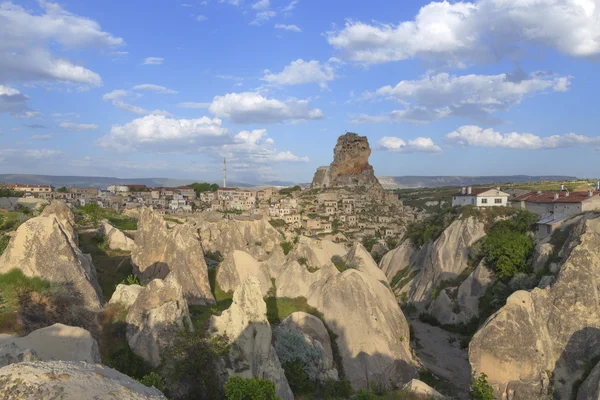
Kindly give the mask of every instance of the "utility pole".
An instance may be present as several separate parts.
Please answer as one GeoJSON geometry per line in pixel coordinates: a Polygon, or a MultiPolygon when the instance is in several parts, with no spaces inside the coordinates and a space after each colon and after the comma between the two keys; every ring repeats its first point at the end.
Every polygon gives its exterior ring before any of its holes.
{"type": "Polygon", "coordinates": [[[226,158],[224,158],[223,175],[223,188],[225,188],[227,187],[227,183],[226,166],[226,158]]]}

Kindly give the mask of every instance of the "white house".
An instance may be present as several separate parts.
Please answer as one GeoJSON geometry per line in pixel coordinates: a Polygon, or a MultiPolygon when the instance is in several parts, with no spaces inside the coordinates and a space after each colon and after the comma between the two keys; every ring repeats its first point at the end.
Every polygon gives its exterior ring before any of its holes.
{"type": "Polygon", "coordinates": [[[452,206],[464,206],[471,205],[479,207],[507,206],[510,195],[507,193],[503,192],[497,188],[481,188],[463,187],[460,192],[452,196],[452,206]]]}

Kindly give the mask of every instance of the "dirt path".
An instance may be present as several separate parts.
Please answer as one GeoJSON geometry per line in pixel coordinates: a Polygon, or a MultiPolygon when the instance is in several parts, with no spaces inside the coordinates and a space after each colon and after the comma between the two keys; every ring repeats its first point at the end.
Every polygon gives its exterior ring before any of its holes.
{"type": "Polygon", "coordinates": [[[471,369],[468,360],[468,353],[467,349],[461,349],[460,341],[461,336],[457,334],[451,333],[440,328],[424,323],[417,319],[411,319],[410,322],[414,330],[415,345],[414,350],[422,364],[433,374],[445,380],[454,387],[457,399],[468,399],[468,395],[471,378],[471,369]]]}

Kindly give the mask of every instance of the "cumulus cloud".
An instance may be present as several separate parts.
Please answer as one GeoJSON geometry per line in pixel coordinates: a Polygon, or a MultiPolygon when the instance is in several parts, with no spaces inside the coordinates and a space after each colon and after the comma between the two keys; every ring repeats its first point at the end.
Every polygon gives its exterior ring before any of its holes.
{"type": "Polygon", "coordinates": [[[276,16],[276,12],[275,12],[271,10],[268,10],[264,11],[256,12],[255,19],[249,23],[249,25],[258,26],[260,26],[272,18],[276,16]]]}
{"type": "Polygon", "coordinates": [[[465,62],[473,62],[495,59],[520,50],[526,45],[547,46],[571,57],[591,57],[600,55],[600,16],[597,0],[545,0],[529,1],[477,0],[473,2],[432,2],[421,8],[414,20],[393,24],[369,23],[349,20],[341,30],[335,30],[327,33],[328,42],[348,59],[368,64],[405,60],[412,58],[432,59],[463,67],[465,62]]]}
{"type": "Polygon", "coordinates": [[[130,93],[125,90],[119,89],[118,90],[114,90],[110,92],[103,95],[103,100],[116,100],[120,99],[129,95],[129,94],[130,93]]]}
{"type": "Polygon", "coordinates": [[[318,83],[322,89],[327,87],[327,82],[335,79],[336,77],[333,66],[329,62],[322,65],[319,61],[313,60],[307,62],[302,59],[298,59],[285,66],[281,72],[277,73],[273,73],[269,70],[264,71],[265,74],[262,80],[274,85],[296,85],[312,83],[318,83]]]}
{"type": "Polygon", "coordinates": [[[305,156],[298,156],[289,151],[278,151],[275,147],[273,139],[267,137],[267,129],[257,129],[250,131],[245,130],[232,137],[233,142],[221,146],[208,149],[235,163],[245,163],[250,165],[257,163],[282,162],[307,162],[310,160],[305,156]]]}
{"type": "Polygon", "coordinates": [[[269,9],[270,7],[270,0],[259,0],[252,5],[252,8],[256,10],[262,10],[269,9]]]}
{"type": "Polygon", "coordinates": [[[174,90],[167,88],[163,86],[152,84],[141,84],[133,87],[133,90],[144,91],[151,91],[164,94],[177,94],[178,92],[174,90]]]}
{"type": "Polygon", "coordinates": [[[429,138],[420,137],[406,141],[398,137],[391,137],[387,136],[380,139],[377,144],[377,149],[393,152],[404,153],[414,153],[416,152],[433,153],[441,152],[441,148],[433,142],[433,140],[429,138]]]}
{"type": "Polygon", "coordinates": [[[275,24],[274,28],[295,32],[302,32],[302,30],[296,25],[292,24],[288,25],[282,24],[275,24]]]}
{"type": "MultiPolygon", "coordinates": [[[[103,95],[103,100],[107,101],[111,101],[113,105],[123,111],[129,112],[142,115],[161,115],[168,116],[172,114],[164,110],[148,110],[142,107],[125,102],[122,99],[133,96],[131,92],[121,89],[117,89],[103,95]]],[[[163,93],[170,93],[175,92],[164,87],[156,85],[145,84],[136,86],[133,89],[142,90],[151,90],[163,93]]],[[[141,96],[141,93],[136,96],[141,96]]]]}
{"type": "Polygon", "coordinates": [[[600,137],[591,137],[570,133],[563,135],[555,135],[543,137],[530,133],[519,133],[515,132],[507,133],[502,133],[489,129],[484,129],[478,126],[468,125],[459,128],[446,136],[448,142],[454,145],[476,147],[485,147],[515,149],[529,150],[550,149],[573,147],[600,145],[600,137]]]}
{"type": "Polygon", "coordinates": [[[395,86],[386,86],[378,89],[373,93],[364,93],[364,99],[382,98],[395,100],[404,105],[403,109],[393,111],[390,116],[393,120],[417,123],[434,121],[451,116],[467,117],[478,120],[485,120],[489,114],[499,111],[504,111],[521,102],[525,96],[539,93],[545,90],[552,90],[561,92],[567,90],[570,83],[570,77],[559,77],[541,72],[537,72],[517,80],[509,74],[489,75],[473,75],[456,76],[445,73],[426,76],[418,80],[401,81],[395,86]]]}
{"type": "Polygon", "coordinates": [[[160,57],[146,57],[143,63],[145,65],[158,65],[163,64],[164,60],[164,58],[160,57]]]}
{"type": "Polygon", "coordinates": [[[323,112],[317,108],[311,108],[307,100],[298,100],[293,98],[282,101],[275,99],[269,99],[256,92],[244,92],[240,93],[232,93],[221,96],[216,96],[209,107],[209,111],[218,117],[228,119],[235,123],[278,123],[288,121],[295,121],[321,119],[325,117],[323,112]]]}
{"type": "Polygon", "coordinates": [[[39,81],[64,82],[94,86],[101,86],[102,80],[98,74],[53,52],[56,44],[63,50],[77,50],[89,48],[105,49],[117,47],[123,44],[123,40],[101,30],[99,24],[93,20],[70,13],[54,3],[39,1],[42,13],[36,15],[31,11],[10,2],[0,3],[0,18],[2,29],[0,29],[0,81],[20,81],[35,82],[39,81]]]}
{"type": "Polygon", "coordinates": [[[61,122],[59,126],[64,129],[73,130],[95,130],[99,128],[99,126],[95,124],[85,124],[69,122],[61,122]]]}
{"type": "Polygon", "coordinates": [[[29,97],[23,94],[18,90],[8,86],[0,85],[0,113],[9,113],[16,114],[21,113],[29,109],[27,104],[29,97]]]}
{"type": "Polygon", "coordinates": [[[228,137],[227,131],[222,125],[222,121],[217,118],[204,117],[197,119],[177,119],[156,115],[149,115],[134,120],[124,125],[116,125],[111,128],[110,134],[99,139],[97,144],[105,148],[117,151],[172,151],[176,149],[185,149],[195,145],[204,145],[212,140],[219,143],[228,137]]]}

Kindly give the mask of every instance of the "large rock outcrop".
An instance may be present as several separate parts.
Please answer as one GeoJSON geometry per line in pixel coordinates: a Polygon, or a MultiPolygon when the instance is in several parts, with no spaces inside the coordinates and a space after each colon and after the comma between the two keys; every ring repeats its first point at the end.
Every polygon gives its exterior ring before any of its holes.
{"type": "Polygon", "coordinates": [[[45,216],[41,216],[28,220],[19,227],[2,256],[0,256],[0,273],[5,273],[15,268],[21,270],[26,276],[39,278],[56,283],[63,283],[70,286],[78,299],[74,299],[74,304],[81,304],[93,309],[99,309],[103,303],[101,291],[96,278],[96,271],[89,256],[84,255],[76,244],[76,234],[70,230],[68,223],[69,217],[65,218],[59,215],[49,213],[45,216]]]}
{"type": "Polygon", "coordinates": [[[55,217],[59,222],[63,228],[63,229],[72,240],[74,245],[78,245],[78,235],[76,229],[76,225],[74,216],[70,208],[65,202],[61,201],[55,200],[45,207],[40,216],[47,217],[55,217]]]}
{"type": "Polygon", "coordinates": [[[409,300],[422,307],[427,306],[431,299],[431,291],[444,280],[455,278],[468,267],[468,257],[470,247],[485,235],[484,224],[473,217],[455,220],[433,244],[424,246],[421,250],[426,254],[422,254],[423,264],[419,273],[412,284],[409,300]]]}
{"type": "Polygon", "coordinates": [[[16,361],[13,355],[31,353],[37,360],[46,361],[52,361],[56,360],[69,361],[83,361],[91,363],[100,363],[101,359],[97,343],[88,331],[82,328],[69,326],[58,323],[51,326],[37,330],[24,337],[14,337],[8,336],[0,337],[0,366],[7,365],[16,361]],[[9,360],[13,358],[12,362],[9,360]]]}
{"type": "Polygon", "coordinates": [[[371,380],[385,387],[396,387],[411,380],[416,374],[409,346],[409,328],[392,292],[378,280],[367,273],[352,269],[336,275],[324,282],[312,286],[308,296],[308,303],[323,313],[325,323],[337,336],[337,343],[340,353],[345,374],[355,388],[367,388],[371,380]]]}
{"type": "Polygon", "coordinates": [[[110,249],[118,249],[126,251],[133,251],[135,245],[134,240],[126,235],[120,230],[105,221],[100,227],[100,231],[106,238],[107,243],[110,249]]]}
{"type": "Polygon", "coordinates": [[[131,307],[136,300],[144,289],[142,286],[135,284],[132,285],[118,284],[108,304],[119,304],[126,308],[131,307]]]}
{"type": "Polygon", "coordinates": [[[383,190],[379,182],[375,176],[373,167],[368,162],[371,151],[367,137],[348,132],[338,138],[337,144],[334,149],[334,159],[329,167],[320,167],[316,172],[311,187],[314,188],[327,188],[343,186],[350,187],[362,186],[374,190],[382,191],[383,190]]]}
{"type": "Polygon", "coordinates": [[[165,396],[156,389],[147,387],[135,380],[113,369],[97,364],[69,361],[37,361],[35,362],[22,362],[0,368],[0,398],[8,400],[51,399],[74,400],[88,399],[107,400],[117,399],[128,400],[166,400],[165,396]]]}
{"type": "Polygon", "coordinates": [[[579,388],[577,392],[577,396],[576,400],[600,400],[600,363],[597,363],[585,380],[579,388]]]}
{"type": "Polygon", "coordinates": [[[126,335],[130,347],[139,355],[155,367],[161,363],[161,355],[170,347],[178,332],[185,328],[193,329],[187,303],[184,297],[183,289],[173,277],[169,276],[164,280],[156,279],[150,282],[139,295],[129,310],[126,317],[127,327],[126,335]]]}
{"type": "Polygon", "coordinates": [[[135,247],[132,253],[132,261],[143,281],[148,281],[156,278],[163,279],[170,274],[182,287],[188,304],[197,305],[214,304],[215,300],[211,292],[208,276],[208,269],[205,261],[202,247],[194,228],[187,224],[178,225],[169,230],[164,219],[150,208],[144,208],[141,212],[138,224],[138,230],[135,241],[135,247]]]}
{"type": "Polygon", "coordinates": [[[469,346],[469,358],[474,374],[485,373],[499,398],[522,399],[534,399],[546,394],[550,386],[555,390],[558,398],[571,398],[573,383],[582,376],[584,365],[600,353],[600,299],[597,294],[600,283],[600,217],[587,216],[575,225],[565,246],[561,252],[565,257],[555,283],[543,289],[535,288],[531,292],[517,291],[508,298],[506,305],[488,319],[475,335],[469,346]]]}
{"type": "Polygon", "coordinates": [[[275,382],[277,395],[283,400],[293,400],[294,398],[274,348],[271,343],[272,339],[271,327],[266,316],[267,309],[261,293],[260,281],[253,277],[248,277],[234,293],[233,302],[229,309],[223,312],[221,316],[213,316],[211,320],[211,331],[228,336],[231,343],[230,352],[230,362],[231,368],[227,369],[229,376],[241,376],[245,378],[251,378],[255,376],[275,382]]]}
{"type": "Polygon", "coordinates": [[[280,233],[268,222],[267,218],[237,217],[232,219],[214,218],[209,215],[200,215],[196,221],[196,227],[197,227],[204,251],[214,253],[218,252],[224,257],[234,250],[244,251],[250,254],[259,261],[263,261],[269,258],[269,254],[279,248],[282,238],[280,233]]]}
{"type": "Polygon", "coordinates": [[[217,272],[216,280],[219,286],[223,291],[232,293],[239,288],[248,277],[252,276],[257,278],[261,285],[261,291],[265,296],[272,286],[270,275],[268,269],[264,265],[249,254],[243,251],[235,250],[228,254],[220,265],[217,272]]]}

